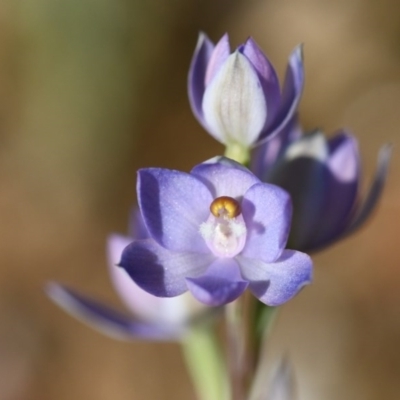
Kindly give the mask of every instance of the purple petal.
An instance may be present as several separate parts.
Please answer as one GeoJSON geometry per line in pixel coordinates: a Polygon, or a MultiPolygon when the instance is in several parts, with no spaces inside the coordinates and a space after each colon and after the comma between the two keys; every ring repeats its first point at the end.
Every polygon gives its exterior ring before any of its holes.
{"type": "Polygon", "coordinates": [[[58,305],[70,314],[105,334],[114,338],[124,340],[135,338],[143,338],[149,340],[169,340],[174,339],[183,333],[183,327],[178,325],[174,326],[168,326],[164,324],[147,323],[127,316],[105,305],[64,286],[55,283],[51,283],[46,286],[46,291],[49,297],[58,305]]]}
{"type": "Polygon", "coordinates": [[[304,253],[291,250],[284,250],[280,258],[274,263],[265,263],[259,260],[247,258],[240,256],[236,257],[242,272],[242,276],[250,282],[249,288],[256,297],[262,302],[270,306],[278,306],[286,302],[296,295],[303,286],[310,283],[312,278],[312,262],[309,256],[304,253]]]}
{"type": "Polygon", "coordinates": [[[241,254],[244,257],[259,259],[267,263],[275,261],[280,255],[286,244],[290,228],[292,209],[290,196],[286,191],[274,185],[259,183],[251,187],[245,194],[242,203],[242,211],[247,230],[247,235],[246,244],[241,254]]]}
{"type": "Polygon", "coordinates": [[[202,105],[202,101],[205,89],[205,79],[207,67],[213,51],[214,45],[204,33],[200,33],[194,54],[190,66],[188,78],[188,92],[190,104],[193,112],[198,121],[207,129],[203,116],[202,105]]]}
{"type": "Polygon", "coordinates": [[[280,160],[288,146],[293,142],[299,139],[303,133],[298,121],[297,113],[288,124],[279,133],[263,144],[253,149],[251,157],[251,171],[264,182],[268,182],[271,171],[275,164],[280,160]]]}
{"type": "Polygon", "coordinates": [[[138,207],[133,207],[131,211],[129,223],[129,236],[133,239],[145,239],[150,237],[149,233],[144,223],[143,217],[142,216],[138,207]]]}
{"type": "Polygon", "coordinates": [[[357,143],[354,137],[343,132],[338,134],[331,139],[328,143],[330,155],[326,163],[326,168],[324,182],[326,182],[326,189],[320,195],[324,195],[324,199],[321,210],[320,220],[315,229],[314,237],[308,248],[313,249],[323,246],[334,240],[345,230],[355,206],[359,186],[360,170],[360,166],[359,153],[357,143]]]}
{"type": "Polygon", "coordinates": [[[378,157],[378,163],[375,175],[371,186],[368,193],[365,198],[355,217],[345,233],[346,235],[358,229],[367,219],[375,208],[381,196],[383,190],[387,175],[392,152],[392,144],[386,144],[381,147],[378,157]]]}
{"type": "Polygon", "coordinates": [[[266,127],[261,134],[259,144],[268,137],[272,137],[281,131],[292,118],[296,112],[299,104],[303,89],[304,83],[304,71],[302,49],[302,45],[298,45],[294,50],[290,56],[283,89],[280,111],[274,121],[271,121],[271,125],[266,126],[266,127]]]}
{"type": "Polygon", "coordinates": [[[213,199],[211,193],[201,181],[193,176],[182,172],[164,169],[150,168],[140,170],[138,174],[138,198],[143,218],[152,238],[169,250],[181,252],[187,251],[201,253],[208,253],[209,251],[199,232],[199,228],[202,222],[206,221],[209,215],[209,206],[213,199]]]}
{"type": "Polygon", "coordinates": [[[288,191],[291,195],[293,206],[293,215],[292,224],[289,241],[290,246],[299,249],[308,249],[314,239],[315,233],[323,217],[323,208],[325,200],[324,194],[329,188],[329,181],[327,172],[326,163],[328,156],[328,149],[326,141],[322,133],[317,131],[306,135],[299,140],[291,144],[288,148],[283,159],[272,171],[272,173],[269,177],[270,182],[279,186],[288,191]]]}
{"type": "Polygon", "coordinates": [[[226,258],[222,258],[214,261],[203,275],[196,278],[186,278],[188,288],[195,298],[199,301],[210,306],[220,306],[233,301],[239,297],[244,292],[248,285],[248,283],[242,279],[238,265],[234,259],[226,258]]]}
{"type": "Polygon", "coordinates": [[[280,87],[278,77],[274,68],[262,51],[253,39],[249,38],[241,49],[240,51],[248,58],[257,72],[264,91],[267,107],[267,121],[271,121],[274,120],[279,109],[281,100],[280,87]]]}
{"type": "Polygon", "coordinates": [[[242,166],[236,167],[234,161],[226,162],[227,158],[214,163],[210,162],[206,162],[198,165],[192,169],[191,174],[202,180],[207,186],[211,192],[214,198],[222,196],[228,196],[236,199],[241,198],[248,189],[253,185],[260,182],[258,178],[254,176],[251,172],[242,166]]]}
{"type": "Polygon", "coordinates": [[[207,86],[215,76],[219,69],[229,56],[230,54],[230,47],[228,34],[226,32],[220,40],[216,45],[213,51],[209,60],[205,76],[205,85],[207,86]]]}
{"type": "Polygon", "coordinates": [[[128,246],[123,252],[119,265],[124,268],[137,285],[152,295],[160,297],[173,297],[181,294],[187,291],[185,277],[196,277],[202,274],[212,262],[215,258],[210,254],[204,254],[170,251],[160,246],[152,238],[147,240],[135,241],[128,246]]]}

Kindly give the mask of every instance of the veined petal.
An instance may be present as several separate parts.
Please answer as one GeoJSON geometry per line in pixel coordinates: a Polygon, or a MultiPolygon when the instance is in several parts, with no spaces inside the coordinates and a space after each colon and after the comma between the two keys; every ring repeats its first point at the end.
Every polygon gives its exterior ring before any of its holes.
{"type": "Polygon", "coordinates": [[[101,303],[64,286],[56,283],[51,283],[46,286],[46,291],[49,297],[59,306],[67,312],[82,321],[105,334],[116,339],[127,340],[134,338],[142,338],[148,340],[167,340],[176,339],[183,334],[183,326],[151,323],[141,321],[127,316],[101,303]]]}
{"type": "Polygon", "coordinates": [[[160,323],[181,323],[188,318],[189,312],[187,300],[184,295],[178,296],[174,298],[162,298],[154,296],[148,293],[135,284],[133,280],[123,268],[116,266],[121,259],[122,251],[134,240],[124,236],[113,234],[108,237],[107,248],[109,262],[108,262],[111,279],[117,292],[121,299],[128,308],[134,314],[141,317],[143,321],[152,321],[160,323]]]}
{"type": "Polygon", "coordinates": [[[205,89],[205,79],[207,67],[213,51],[214,45],[205,34],[201,32],[199,36],[195,51],[190,66],[188,78],[188,94],[191,107],[194,114],[200,123],[207,129],[206,124],[204,120],[202,106],[203,97],[205,89]]]}
{"type": "Polygon", "coordinates": [[[186,278],[188,288],[194,297],[199,301],[210,306],[220,306],[233,301],[237,298],[244,292],[248,285],[248,283],[242,279],[238,265],[234,259],[228,258],[221,258],[215,260],[209,267],[204,274],[196,278],[186,278]]]}
{"type": "Polygon", "coordinates": [[[198,165],[192,169],[191,174],[200,179],[205,183],[211,192],[214,198],[222,196],[228,196],[237,199],[241,199],[245,192],[253,185],[261,181],[247,169],[240,164],[226,158],[218,158],[215,163],[211,160],[198,165]]]}
{"type": "Polygon", "coordinates": [[[204,273],[207,268],[215,258],[210,254],[203,254],[183,252],[176,252],[170,251],[160,246],[152,239],[135,241],[128,246],[123,252],[119,265],[124,268],[137,285],[152,295],[160,297],[173,297],[181,294],[187,291],[185,277],[196,277],[204,273]]]}
{"type": "Polygon", "coordinates": [[[242,201],[242,211],[247,230],[247,237],[246,244],[241,254],[244,257],[258,259],[267,263],[275,261],[278,258],[285,247],[290,229],[292,210],[290,195],[284,190],[274,185],[259,183],[254,185],[246,192],[242,201]]]}
{"type": "Polygon", "coordinates": [[[243,278],[250,282],[249,287],[253,294],[262,302],[270,306],[278,306],[286,302],[296,295],[303,286],[310,283],[312,278],[312,262],[309,256],[304,253],[291,250],[284,250],[280,258],[275,263],[265,263],[256,259],[252,259],[237,255],[236,259],[240,265],[243,278]]]}
{"type": "Polygon", "coordinates": [[[303,62],[302,45],[298,45],[294,50],[289,57],[289,62],[285,78],[280,109],[275,119],[273,120],[269,119],[270,123],[269,122],[261,134],[258,143],[263,142],[267,137],[272,137],[282,130],[285,126],[292,118],[296,112],[300,101],[304,85],[304,69],[303,62]]]}
{"type": "Polygon", "coordinates": [[[208,187],[194,176],[182,172],[164,169],[149,168],[140,170],[138,174],[138,198],[143,218],[152,238],[164,247],[172,251],[205,253],[209,251],[199,232],[200,224],[208,219],[209,207],[213,199],[208,187]]]}
{"type": "Polygon", "coordinates": [[[216,45],[213,51],[209,60],[206,72],[205,79],[205,85],[207,86],[215,76],[219,69],[229,56],[230,54],[230,47],[228,34],[226,32],[220,40],[216,45]]]}
{"type": "Polygon", "coordinates": [[[257,72],[264,91],[267,107],[268,120],[273,120],[278,112],[281,100],[280,87],[278,77],[274,68],[255,41],[250,37],[242,47],[240,50],[250,61],[257,72]]]}
{"type": "Polygon", "coordinates": [[[381,196],[385,183],[387,175],[392,152],[392,144],[386,144],[380,148],[378,158],[378,162],[374,178],[370,188],[362,204],[359,208],[352,222],[344,233],[346,235],[351,233],[360,227],[367,219],[375,208],[381,196]]]}
{"type": "Polygon", "coordinates": [[[244,146],[252,145],[257,139],[265,123],[267,116],[267,108],[263,90],[256,72],[249,60],[238,51],[229,56],[205,90],[202,106],[205,120],[213,136],[222,143],[227,144],[238,143],[244,146]]]}

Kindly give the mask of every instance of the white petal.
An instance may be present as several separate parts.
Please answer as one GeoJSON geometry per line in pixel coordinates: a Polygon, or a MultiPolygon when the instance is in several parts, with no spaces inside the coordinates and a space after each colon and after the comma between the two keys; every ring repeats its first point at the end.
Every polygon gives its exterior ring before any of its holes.
{"type": "Polygon", "coordinates": [[[203,99],[203,107],[204,117],[215,138],[224,144],[237,143],[248,146],[254,143],[257,139],[265,123],[267,116],[267,109],[266,102],[263,90],[257,74],[253,67],[246,57],[238,52],[234,52],[221,67],[219,71],[206,89],[203,99]]]}

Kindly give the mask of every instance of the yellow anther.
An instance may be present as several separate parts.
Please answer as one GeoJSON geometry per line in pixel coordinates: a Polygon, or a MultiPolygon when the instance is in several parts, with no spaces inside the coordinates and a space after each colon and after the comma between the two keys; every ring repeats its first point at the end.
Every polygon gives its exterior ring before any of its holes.
{"type": "Polygon", "coordinates": [[[217,198],[211,203],[210,208],[211,213],[216,217],[223,217],[234,218],[241,214],[241,208],[239,202],[234,199],[230,197],[226,196],[222,196],[217,198]]]}

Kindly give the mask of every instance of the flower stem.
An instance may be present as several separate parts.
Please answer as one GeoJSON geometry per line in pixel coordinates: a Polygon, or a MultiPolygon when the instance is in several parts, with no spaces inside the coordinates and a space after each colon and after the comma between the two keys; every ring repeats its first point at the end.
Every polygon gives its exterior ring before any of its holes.
{"type": "Polygon", "coordinates": [[[255,312],[255,319],[253,323],[253,327],[252,338],[253,347],[252,358],[253,369],[257,368],[258,361],[260,354],[262,351],[262,347],[266,345],[278,315],[279,307],[275,307],[267,306],[257,301],[255,312]]]}
{"type": "Polygon", "coordinates": [[[227,374],[220,348],[214,330],[207,326],[194,327],[182,343],[184,357],[190,374],[199,400],[229,400],[229,387],[227,374]]]}
{"type": "Polygon", "coordinates": [[[239,299],[226,305],[226,320],[228,361],[230,377],[232,400],[243,400],[245,397],[245,382],[244,382],[246,366],[245,354],[245,333],[243,328],[242,313],[242,307],[243,305],[239,299]]]}
{"type": "Polygon", "coordinates": [[[234,142],[227,145],[225,151],[225,157],[229,158],[235,161],[244,165],[248,165],[250,158],[250,152],[249,148],[245,147],[243,145],[234,142]]]}

